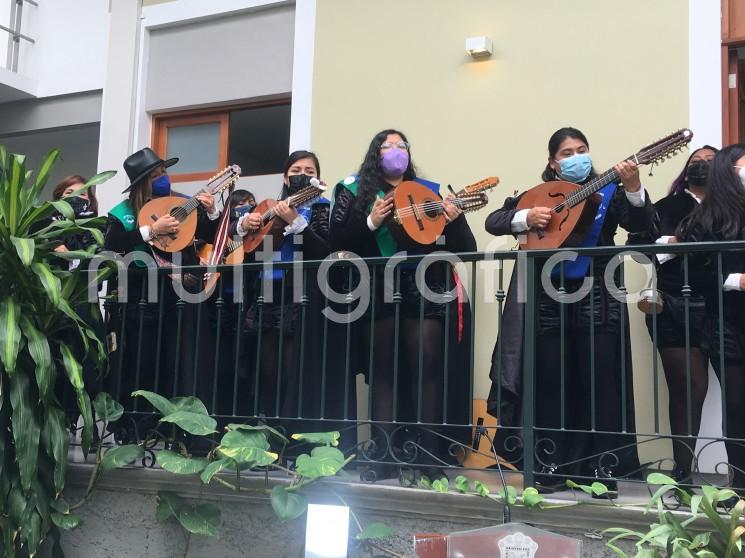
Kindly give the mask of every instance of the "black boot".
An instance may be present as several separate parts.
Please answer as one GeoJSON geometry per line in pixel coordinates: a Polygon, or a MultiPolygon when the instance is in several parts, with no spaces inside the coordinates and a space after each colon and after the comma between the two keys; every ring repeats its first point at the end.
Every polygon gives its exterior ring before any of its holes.
{"type": "Polygon", "coordinates": [[[565,486],[565,482],[564,478],[557,476],[555,473],[557,469],[557,465],[552,463],[551,465],[541,467],[534,477],[535,487],[540,494],[551,494],[565,486]]]}

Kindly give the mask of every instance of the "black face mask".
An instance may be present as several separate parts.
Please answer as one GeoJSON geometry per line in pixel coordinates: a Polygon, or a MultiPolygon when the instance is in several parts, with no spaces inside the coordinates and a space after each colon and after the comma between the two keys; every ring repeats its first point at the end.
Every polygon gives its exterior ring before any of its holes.
{"type": "Polygon", "coordinates": [[[702,161],[695,161],[688,166],[686,173],[686,178],[690,186],[697,187],[705,187],[707,184],[710,165],[708,161],[700,160],[702,161]]]}
{"type": "Polygon", "coordinates": [[[311,176],[303,174],[298,175],[288,176],[288,194],[292,195],[296,193],[300,190],[310,185],[311,176]]]}
{"type": "Polygon", "coordinates": [[[95,216],[95,213],[89,209],[89,202],[85,199],[81,197],[74,197],[66,200],[71,207],[73,211],[76,218],[90,218],[95,216]]]}
{"type": "Polygon", "coordinates": [[[231,216],[234,220],[239,218],[245,214],[252,212],[255,206],[250,204],[246,205],[240,207],[234,208],[231,216]]]}

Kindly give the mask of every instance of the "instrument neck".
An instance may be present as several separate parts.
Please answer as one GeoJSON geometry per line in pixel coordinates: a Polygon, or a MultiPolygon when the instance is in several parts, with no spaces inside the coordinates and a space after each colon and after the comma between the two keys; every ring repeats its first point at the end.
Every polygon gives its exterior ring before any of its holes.
{"type": "Polygon", "coordinates": [[[615,169],[616,168],[611,168],[583,185],[567,198],[567,202],[571,206],[577,205],[612,182],[616,181],[621,177],[615,169]]]}
{"type": "Polygon", "coordinates": [[[188,215],[199,207],[200,203],[196,196],[203,193],[207,193],[206,189],[200,189],[199,192],[187,200],[181,207],[186,213],[188,215]]]}

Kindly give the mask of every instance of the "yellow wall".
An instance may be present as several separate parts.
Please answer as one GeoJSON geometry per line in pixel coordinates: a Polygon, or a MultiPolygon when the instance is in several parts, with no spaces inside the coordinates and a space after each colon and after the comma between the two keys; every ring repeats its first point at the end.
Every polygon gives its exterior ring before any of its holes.
{"type": "MultiPolygon", "coordinates": [[[[675,0],[608,2],[581,0],[558,2],[511,0],[375,0],[318,0],[313,88],[312,147],[320,155],[326,182],[336,181],[358,168],[373,134],[387,126],[402,129],[411,140],[413,157],[423,176],[445,184],[462,185],[496,173],[502,184],[493,194],[489,210],[499,207],[506,196],[539,183],[546,160],[546,143],[553,130],[570,124],[588,135],[596,168],[601,171],[666,133],[688,125],[688,40],[687,3],[675,0]],[[492,38],[495,54],[487,61],[473,61],[464,51],[465,38],[482,35],[492,38]]],[[[631,306],[638,429],[652,429],[651,349],[639,312],[631,306]]],[[[493,292],[478,306],[476,384],[477,396],[485,397],[489,387],[488,372],[498,316],[493,292]]],[[[642,179],[655,200],[659,198],[685,160],[682,155],[642,179]]],[[[468,217],[482,250],[492,238],[482,229],[487,209],[468,217]]],[[[660,423],[666,425],[666,402],[660,402],[660,423]]]]}

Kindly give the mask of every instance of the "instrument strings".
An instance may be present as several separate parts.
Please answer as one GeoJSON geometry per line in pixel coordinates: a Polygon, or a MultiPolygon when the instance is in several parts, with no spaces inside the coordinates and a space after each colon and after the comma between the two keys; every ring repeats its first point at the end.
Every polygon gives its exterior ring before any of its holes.
{"type": "Polygon", "coordinates": [[[466,209],[469,204],[478,204],[483,198],[474,193],[471,198],[465,197],[452,198],[445,200],[422,202],[424,203],[410,205],[404,208],[397,210],[396,213],[399,217],[404,217],[412,215],[419,209],[423,210],[424,212],[441,209],[445,201],[452,203],[462,209],[466,209]]]}

